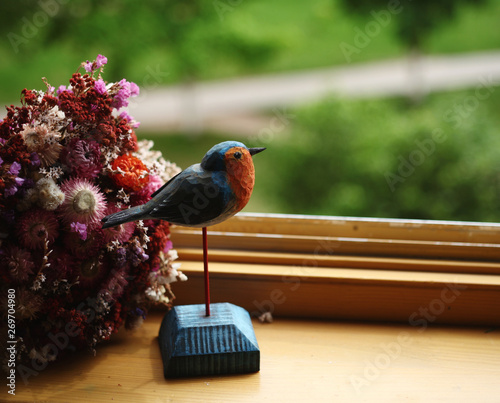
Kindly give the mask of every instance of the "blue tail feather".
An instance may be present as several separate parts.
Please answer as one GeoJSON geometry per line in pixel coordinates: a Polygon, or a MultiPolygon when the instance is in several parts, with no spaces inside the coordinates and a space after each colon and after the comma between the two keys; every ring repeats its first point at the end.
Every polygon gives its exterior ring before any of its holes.
{"type": "Polygon", "coordinates": [[[143,206],[136,206],[109,215],[103,218],[101,221],[103,223],[102,227],[103,229],[116,226],[122,224],[133,221],[144,219],[144,211],[143,206]]]}

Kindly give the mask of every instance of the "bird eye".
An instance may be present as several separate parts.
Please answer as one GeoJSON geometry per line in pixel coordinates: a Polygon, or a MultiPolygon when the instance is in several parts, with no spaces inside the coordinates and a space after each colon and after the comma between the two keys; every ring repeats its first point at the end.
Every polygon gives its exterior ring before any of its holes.
{"type": "Polygon", "coordinates": [[[234,157],[239,160],[240,158],[241,160],[242,154],[242,153],[238,151],[239,152],[235,152],[234,155],[234,157]]]}

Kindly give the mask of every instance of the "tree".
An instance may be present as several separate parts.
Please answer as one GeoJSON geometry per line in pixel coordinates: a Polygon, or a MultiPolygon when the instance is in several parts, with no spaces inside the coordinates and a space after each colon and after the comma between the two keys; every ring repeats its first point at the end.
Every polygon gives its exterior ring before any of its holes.
{"type": "Polygon", "coordinates": [[[484,3],[484,0],[442,0],[438,1],[428,0],[421,0],[417,1],[407,0],[396,1],[380,0],[341,0],[345,9],[350,12],[372,19],[370,13],[374,11],[396,6],[396,4],[401,8],[401,12],[394,14],[394,19],[398,26],[398,37],[408,49],[422,49],[422,44],[428,34],[434,29],[445,21],[450,20],[454,17],[458,9],[465,4],[479,4],[484,3]]]}
{"type": "Polygon", "coordinates": [[[75,60],[92,59],[99,53],[106,55],[110,61],[107,67],[107,76],[111,80],[118,80],[126,76],[140,85],[147,84],[163,85],[174,82],[187,83],[216,76],[218,71],[222,71],[221,76],[228,71],[242,71],[266,62],[277,52],[278,43],[237,22],[242,16],[238,9],[239,2],[231,0],[204,1],[200,0],[149,0],[145,1],[129,0],[74,0],[70,1],[54,0],[19,0],[18,2],[0,1],[0,35],[9,40],[0,45],[0,55],[13,63],[36,63],[37,58],[47,60],[47,53],[66,52],[58,61],[70,61],[65,69],[72,68],[75,60]],[[148,67],[155,69],[158,64],[161,68],[162,74],[160,82],[144,82],[148,67]]]}
{"type": "Polygon", "coordinates": [[[430,33],[441,24],[452,19],[456,14],[458,10],[466,4],[479,4],[484,3],[484,0],[421,0],[416,1],[408,0],[341,0],[343,6],[347,11],[361,16],[368,19],[373,19],[374,14],[383,10],[391,13],[391,22],[394,21],[397,25],[398,38],[408,50],[410,58],[409,62],[410,74],[413,78],[413,83],[414,91],[413,98],[418,101],[422,95],[421,91],[423,87],[421,80],[420,74],[419,62],[424,42],[430,33]]]}

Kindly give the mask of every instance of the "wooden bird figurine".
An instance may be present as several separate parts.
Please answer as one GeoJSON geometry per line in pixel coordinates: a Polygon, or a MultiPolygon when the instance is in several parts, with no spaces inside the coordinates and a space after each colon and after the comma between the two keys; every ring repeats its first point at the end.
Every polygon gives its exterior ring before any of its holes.
{"type": "Polygon", "coordinates": [[[264,148],[247,148],[243,143],[235,141],[226,141],[216,145],[209,150],[203,158],[201,163],[192,165],[172,178],[153,194],[151,200],[144,204],[111,214],[102,219],[102,228],[108,228],[132,221],[152,219],[161,219],[177,225],[193,227],[205,227],[219,223],[229,218],[241,210],[249,200],[255,183],[255,174],[252,156],[266,149],[264,148]]]}

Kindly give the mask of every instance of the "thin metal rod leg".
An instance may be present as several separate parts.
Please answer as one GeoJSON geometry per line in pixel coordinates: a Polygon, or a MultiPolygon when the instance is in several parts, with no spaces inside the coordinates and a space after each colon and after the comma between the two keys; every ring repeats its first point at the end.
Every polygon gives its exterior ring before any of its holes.
{"type": "Polygon", "coordinates": [[[205,298],[206,316],[210,316],[210,289],[209,280],[208,261],[208,257],[207,234],[207,228],[203,226],[202,230],[203,242],[203,250],[204,272],[204,280],[205,294],[205,298]]]}

